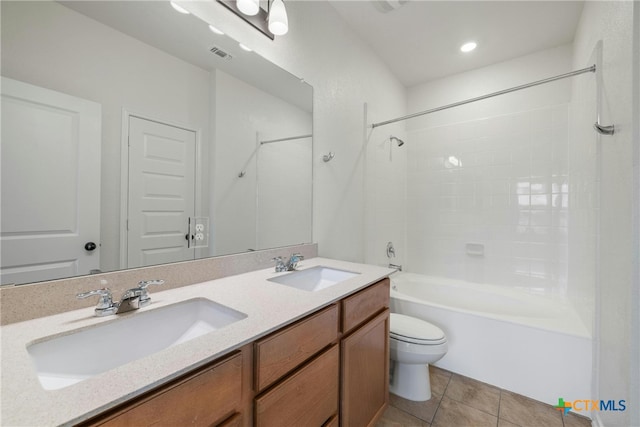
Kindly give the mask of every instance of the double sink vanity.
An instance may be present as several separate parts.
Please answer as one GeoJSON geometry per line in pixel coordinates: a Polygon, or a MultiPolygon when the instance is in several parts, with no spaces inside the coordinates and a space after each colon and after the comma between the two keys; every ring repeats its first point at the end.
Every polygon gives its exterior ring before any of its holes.
{"type": "Polygon", "coordinates": [[[273,267],[167,290],[155,287],[149,291],[152,301],[150,305],[124,314],[96,317],[93,308],[85,308],[2,326],[2,425],[183,425],[266,426],[366,426],[376,421],[388,403],[389,268],[312,257],[300,263],[296,271],[275,272],[273,267]]]}

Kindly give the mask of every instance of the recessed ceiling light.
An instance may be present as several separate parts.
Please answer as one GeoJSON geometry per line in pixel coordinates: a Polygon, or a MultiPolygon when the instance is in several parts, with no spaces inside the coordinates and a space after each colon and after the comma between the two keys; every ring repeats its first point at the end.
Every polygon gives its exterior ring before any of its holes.
{"type": "Polygon", "coordinates": [[[246,51],[248,52],[252,52],[252,49],[241,43],[239,43],[240,48],[241,48],[246,51]]]}
{"type": "Polygon", "coordinates": [[[212,25],[209,25],[209,29],[214,33],[220,35],[224,35],[224,32],[220,30],[212,25]]]}
{"type": "Polygon", "coordinates": [[[170,3],[173,8],[180,13],[185,14],[190,14],[190,12],[185,9],[174,2],[172,0],[170,3]]]}
{"type": "Polygon", "coordinates": [[[460,49],[461,51],[467,53],[465,52],[470,52],[474,50],[477,46],[478,45],[474,42],[469,42],[464,44],[460,47],[460,49]]]}

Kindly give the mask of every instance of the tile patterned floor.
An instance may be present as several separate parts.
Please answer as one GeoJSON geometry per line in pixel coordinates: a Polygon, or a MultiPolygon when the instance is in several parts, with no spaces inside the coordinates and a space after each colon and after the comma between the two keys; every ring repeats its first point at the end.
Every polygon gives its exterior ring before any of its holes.
{"type": "Polygon", "coordinates": [[[425,402],[413,402],[390,394],[390,405],[375,427],[539,427],[591,427],[591,420],[571,413],[564,416],[552,406],[528,398],[475,380],[430,366],[432,393],[432,398],[425,402]]]}

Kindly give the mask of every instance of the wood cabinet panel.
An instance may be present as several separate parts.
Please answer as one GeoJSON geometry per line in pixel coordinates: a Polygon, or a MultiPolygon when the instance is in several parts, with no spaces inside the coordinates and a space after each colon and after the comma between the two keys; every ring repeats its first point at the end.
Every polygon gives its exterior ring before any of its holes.
{"type": "Polygon", "coordinates": [[[240,409],[242,389],[242,353],[238,353],[166,386],[161,389],[130,403],[124,408],[118,409],[102,418],[89,424],[112,427],[119,426],[181,426],[185,425],[198,426],[212,426],[228,418],[240,409]]]}
{"type": "Polygon", "coordinates": [[[279,384],[256,399],[255,410],[255,426],[260,427],[275,427],[290,426],[303,427],[307,426],[314,427],[321,426],[331,419],[331,417],[338,413],[339,373],[339,346],[335,345],[316,358],[279,384]]]}
{"type": "Polygon", "coordinates": [[[343,333],[347,333],[380,311],[389,306],[390,290],[390,280],[386,278],[357,293],[346,298],[342,302],[342,329],[343,333]]]}
{"type": "Polygon", "coordinates": [[[342,340],[341,345],[342,372],[341,395],[341,427],[362,427],[374,424],[388,405],[389,397],[389,310],[387,309],[350,335],[342,340]]]}
{"type": "Polygon", "coordinates": [[[256,391],[261,391],[332,343],[338,339],[338,305],[334,304],[309,317],[279,331],[272,335],[258,341],[255,345],[256,372],[255,377],[256,391]]]}

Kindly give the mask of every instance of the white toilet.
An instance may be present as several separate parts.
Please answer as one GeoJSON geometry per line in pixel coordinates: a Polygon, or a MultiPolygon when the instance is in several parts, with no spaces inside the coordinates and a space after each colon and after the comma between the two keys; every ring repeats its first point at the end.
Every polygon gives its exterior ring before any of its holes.
{"type": "Polygon", "coordinates": [[[431,390],[428,364],[434,363],[442,358],[446,353],[448,349],[445,333],[438,327],[420,319],[396,313],[390,313],[390,358],[392,362],[392,371],[390,377],[390,392],[404,398],[414,401],[425,401],[431,399],[431,390]]]}

